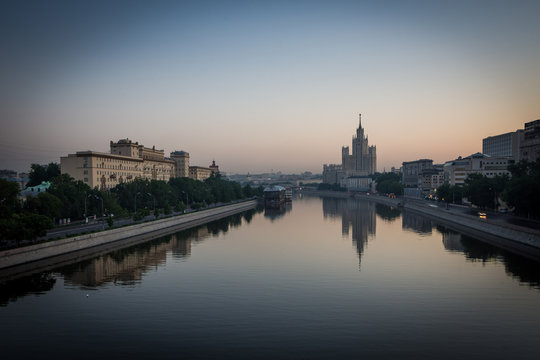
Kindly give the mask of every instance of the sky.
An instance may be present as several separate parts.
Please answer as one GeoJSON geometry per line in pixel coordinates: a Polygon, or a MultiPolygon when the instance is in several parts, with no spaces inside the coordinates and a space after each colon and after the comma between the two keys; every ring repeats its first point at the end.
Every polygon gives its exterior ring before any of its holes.
{"type": "Polygon", "coordinates": [[[303,172],[321,173],[323,164],[341,163],[341,146],[350,146],[360,114],[370,145],[377,145],[377,166],[379,171],[401,166],[401,162],[430,157],[436,164],[482,150],[482,138],[523,128],[525,122],[540,119],[540,1],[142,1],[3,1],[0,16],[0,168],[28,171],[31,163],[59,162],[61,156],[85,150],[109,152],[109,142],[125,138],[159,149],[188,151],[192,165],[207,166],[214,160],[226,173],[303,172]]]}

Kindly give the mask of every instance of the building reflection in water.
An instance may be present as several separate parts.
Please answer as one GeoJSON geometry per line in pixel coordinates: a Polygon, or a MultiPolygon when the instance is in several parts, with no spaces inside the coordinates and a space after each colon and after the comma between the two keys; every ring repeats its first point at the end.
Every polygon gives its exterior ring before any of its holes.
{"type": "Polygon", "coordinates": [[[322,198],[323,204],[323,216],[326,218],[336,218],[341,217],[342,223],[342,235],[348,236],[352,230],[352,240],[357,252],[360,264],[361,258],[369,239],[374,237],[376,233],[376,217],[375,204],[368,201],[361,201],[350,198],[345,199],[333,198],[322,198]]]}
{"type": "Polygon", "coordinates": [[[265,218],[269,218],[272,222],[280,218],[284,217],[286,213],[290,212],[292,209],[292,203],[290,202],[286,202],[279,205],[280,206],[270,207],[265,207],[264,210],[264,216],[265,218]]]}
{"type": "Polygon", "coordinates": [[[420,215],[417,215],[409,211],[403,211],[402,218],[402,229],[412,231],[420,235],[431,235],[432,233],[433,224],[431,220],[427,218],[420,215]]]}
{"type": "Polygon", "coordinates": [[[109,283],[124,285],[132,285],[140,282],[145,272],[166,263],[168,253],[175,259],[179,260],[186,259],[191,255],[192,243],[201,242],[211,237],[225,233],[230,229],[241,225],[244,220],[248,224],[257,210],[252,210],[215,221],[199,227],[183,231],[110,253],[96,258],[60,268],[55,271],[64,276],[65,285],[88,287],[99,287],[109,283]]]}
{"type": "Polygon", "coordinates": [[[441,225],[437,225],[436,230],[442,234],[442,242],[445,249],[450,252],[460,253],[464,254],[466,259],[473,262],[480,261],[484,263],[489,262],[499,262],[504,264],[506,273],[510,276],[516,279],[521,283],[536,288],[540,288],[540,267],[538,262],[515,254],[462,234],[451,230],[441,225]]]}

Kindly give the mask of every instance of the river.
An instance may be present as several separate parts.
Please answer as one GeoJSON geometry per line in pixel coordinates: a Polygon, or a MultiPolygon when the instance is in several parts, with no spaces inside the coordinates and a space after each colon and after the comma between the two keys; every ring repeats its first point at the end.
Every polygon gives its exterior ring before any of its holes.
{"type": "Polygon", "coordinates": [[[540,359],[540,263],[501,250],[477,240],[449,230],[423,217],[383,205],[360,200],[311,197],[300,197],[280,210],[253,210],[208,224],[52,270],[0,283],[0,341],[3,358],[71,358],[278,359],[540,359]]]}

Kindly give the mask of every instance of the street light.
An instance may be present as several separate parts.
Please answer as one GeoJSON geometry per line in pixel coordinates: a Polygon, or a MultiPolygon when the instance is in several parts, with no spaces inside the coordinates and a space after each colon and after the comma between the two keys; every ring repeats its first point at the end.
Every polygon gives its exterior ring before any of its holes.
{"type": "Polygon", "coordinates": [[[155,212],[155,197],[150,193],[148,193],[146,194],[152,196],[153,200],[153,206],[155,212]]]}
{"type": "Polygon", "coordinates": [[[84,216],[86,220],[87,223],[88,221],[87,215],[88,217],[87,210],[87,198],[91,197],[92,195],[93,194],[89,194],[85,193],[85,199],[84,197],[85,203],[85,211],[84,216]]]}
{"type": "Polygon", "coordinates": [[[101,200],[102,210],[102,216],[106,215],[104,213],[104,211],[103,198],[97,195],[95,195],[93,196],[97,199],[100,199],[101,200]]]}
{"type": "Polygon", "coordinates": [[[87,198],[91,197],[92,195],[93,194],[86,195],[86,192],[85,195],[85,210],[84,215],[86,218],[87,214],[87,198]]]}
{"type": "Polygon", "coordinates": [[[188,206],[189,202],[189,198],[187,193],[183,191],[181,191],[186,197],[186,209],[188,206]]]}

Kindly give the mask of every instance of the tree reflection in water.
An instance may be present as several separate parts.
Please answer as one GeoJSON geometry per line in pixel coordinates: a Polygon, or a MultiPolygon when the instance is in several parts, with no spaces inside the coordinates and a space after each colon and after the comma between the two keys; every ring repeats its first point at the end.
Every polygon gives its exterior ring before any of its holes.
{"type": "Polygon", "coordinates": [[[54,287],[56,280],[52,274],[48,272],[43,272],[45,273],[36,274],[13,280],[9,280],[4,282],[0,282],[0,306],[7,306],[10,301],[16,301],[18,298],[33,294],[35,295],[39,295],[49,291],[54,287]]]}
{"type": "Polygon", "coordinates": [[[540,267],[538,262],[518,255],[473,238],[451,230],[441,225],[437,225],[436,230],[442,234],[442,238],[445,249],[451,252],[456,252],[463,253],[467,260],[474,262],[478,261],[485,262],[489,262],[496,261],[504,264],[506,273],[520,282],[529,286],[540,289],[540,267]]]}
{"type": "Polygon", "coordinates": [[[379,217],[384,220],[389,222],[393,222],[394,221],[401,216],[401,210],[388,205],[380,204],[376,204],[376,212],[379,217]]]}
{"type": "Polygon", "coordinates": [[[149,270],[165,264],[167,259],[167,254],[171,254],[175,260],[186,260],[191,254],[192,243],[201,242],[210,237],[215,237],[228,232],[231,227],[237,227],[242,225],[242,221],[250,222],[254,214],[262,210],[254,209],[205,224],[200,226],[162,237],[130,247],[112,252],[88,261],[78,263],[60,268],[58,272],[64,276],[65,283],[69,285],[87,287],[99,287],[111,282],[120,285],[132,285],[141,281],[143,275],[149,270]]]}

